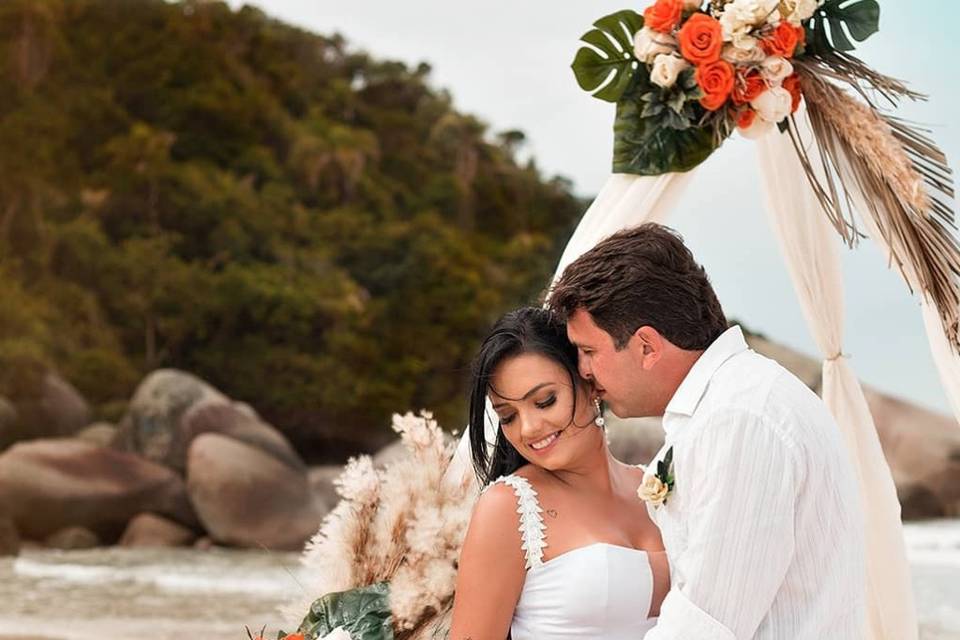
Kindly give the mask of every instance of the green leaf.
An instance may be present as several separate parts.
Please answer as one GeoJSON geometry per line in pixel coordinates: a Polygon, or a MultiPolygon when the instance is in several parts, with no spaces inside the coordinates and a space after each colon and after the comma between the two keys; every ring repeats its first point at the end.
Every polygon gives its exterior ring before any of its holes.
{"type": "Polygon", "coordinates": [[[591,92],[596,98],[610,102],[617,102],[630,88],[635,73],[640,65],[633,53],[633,35],[643,27],[643,19],[641,15],[631,10],[622,10],[599,19],[594,24],[595,28],[582,35],[581,40],[592,47],[582,47],[577,51],[572,66],[579,86],[586,91],[591,92]]]}
{"type": "Polygon", "coordinates": [[[394,636],[391,623],[388,597],[389,587],[387,583],[379,583],[372,585],[347,591],[327,594],[314,602],[298,630],[308,638],[321,638],[340,626],[349,632],[353,640],[393,640],[394,636]]]}
{"type": "Polygon", "coordinates": [[[830,27],[830,35],[832,39],[834,48],[845,52],[854,50],[855,46],[844,33],[843,26],[844,23],[837,17],[830,17],[828,20],[830,27]]]}
{"type": "Polygon", "coordinates": [[[854,45],[847,36],[847,31],[856,42],[862,42],[879,30],[880,7],[877,0],[828,0],[819,7],[806,25],[808,42],[813,53],[822,53],[832,50],[849,51],[854,49],[854,45]],[[827,27],[829,23],[829,34],[827,27]]]}

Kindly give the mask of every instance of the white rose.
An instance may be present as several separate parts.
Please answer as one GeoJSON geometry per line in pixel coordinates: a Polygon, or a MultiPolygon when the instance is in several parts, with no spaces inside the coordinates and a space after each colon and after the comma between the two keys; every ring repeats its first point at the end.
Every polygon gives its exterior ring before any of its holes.
{"type": "Polygon", "coordinates": [[[351,635],[342,627],[337,627],[328,634],[324,636],[319,640],[352,640],[351,635]]]}
{"type": "Polygon", "coordinates": [[[743,137],[750,139],[757,139],[769,133],[774,128],[775,124],[767,121],[759,117],[755,117],[749,128],[739,128],[738,130],[743,137]]]}
{"type": "Polygon", "coordinates": [[[793,66],[789,61],[782,57],[778,56],[769,56],[761,63],[761,73],[766,81],[772,85],[778,85],[786,78],[793,74],[793,66]]]}
{"type": "Polygon", "coordinates": [[[757,113],[760,118],[771,123],[778,123],[791,113],[792,103],[792,97],[788,90],[779,87],[774,87],[766,90],[751,102],[751,105],[757,113]]]}
{"type": "Polygon", "coordinates": [[[646,473],[637,492],[640,499],[656,506],[663,504],[669,492],[669,487],[653,474],[646,473]]]}
{"type": "Polygon", "coordinates": [[[747,65],[762,62],[767,56],[765,52],[757,45],[752,48],[742,49],[737,47],[732,44],[725,44],[721,53],[723,59],[735,65],[747,65]]]}
{"type": "Polygon", "coordinates": [[[634,52],[638,60],[647,63],[651,62],[656,56],[666,53],[671,53],[677,50],[677,41],[673,36],[656,32],[646,27],[635,33],[634,44],[634,52]]]}
{"type": "Polygon", "coordinates": [[[672,54],[660,54],[655,57],[650,77],[651,82],[663,88],[669,88],[674,85],[680,73],[691,65],[683,58],[672,54]]]}
{"type": "Polygon", "coordinates": [[[756,44],[756,40],[750,34],[753,28],[768,24],[774,25],[780,21],[779,0],[735,0],[725,5],[719,19],[725,41],[732,42],[739,48],[749,49],[756,44]]]}

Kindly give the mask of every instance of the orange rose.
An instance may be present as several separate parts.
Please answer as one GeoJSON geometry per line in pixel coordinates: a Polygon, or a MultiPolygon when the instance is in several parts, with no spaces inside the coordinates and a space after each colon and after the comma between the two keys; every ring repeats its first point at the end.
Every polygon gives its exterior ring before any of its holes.
{"type": "Polygon", "coordinates": [[[799,76],[796,73],[783,80],[782,87],[790,93],[792,99],[791,112],[794,112],[798,109],[802,95],[799,76]]]}
{"type": "Polygon", "coordinates": [[[789,58],[793,56],[797,46],[801,41],[801,37],[805,37],[805,30],[801,27],[796,27],[786,22],[781,22],[777,26],[771,33],[761,39],[760,44],[764,51],[769,55],[775,55],[789,58]]]}
{"type": "Polygon", "coordinates": [[[683,7],[682,0],[656,0],[655,4],[647,8],[644,12],[644,24],[652,30],[664,33],[670,33],[677,25],[680,21],[683,7]]]}
{"type": "Polygon", "coordinates": [[[745,129],[749,128],[753,123],[757,113],[751,108],[747,107],[738,114],[736,123],[738,128],[745,129]]]}
{"type": "Polygon", "coordinates": [[[700,100],[700,104],[709,111],[715,111],[723,106],[733,89],[735,72],[731,64],[723,60],[717,60],[697,67],[695,73],[695,79],[698,85],[703,91],[705,95],[700,100]]]}
{"type": "Polygon", "coordinates": [[[696,65],[717,61],[720,57],[723,43],[722,29],[719,22],[712,17],[702,13],[694,13],[685,23],[678,33],[681,53],[685,58],[696,65]]]}
{"type": "Polygon", "coordinates": [[[737,73],[733,90],[732,95],[733,102],[738,105],[748,103],[757,97],[767,88],[762,76],[757,70],[750,70],[744,73],[737,73]]]}

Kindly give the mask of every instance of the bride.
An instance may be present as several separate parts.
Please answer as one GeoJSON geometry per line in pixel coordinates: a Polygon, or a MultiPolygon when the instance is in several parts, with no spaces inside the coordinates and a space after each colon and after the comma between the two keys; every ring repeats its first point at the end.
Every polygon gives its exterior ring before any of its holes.
{"type": "Polygon", "coordinates": [[[669,570],[660,534],[637,495],[643,471],[615,460],[608,449],[599,399],[590,385],[578,375],[576,348],[567,340],[564,323],[540,308],[521,308],[502,317],[484,341],[474,363],[469,430],[474,467],[485,490],[475,507],[461,552],[454,603],[450,640],[527,639],[546,640],[574,638],[636,639],[654,626],[660,605],[669,588],[669,570]],[[485,444],[484,425],[488,400],[500,420],[495,444],[489,452],[485,444]]]}

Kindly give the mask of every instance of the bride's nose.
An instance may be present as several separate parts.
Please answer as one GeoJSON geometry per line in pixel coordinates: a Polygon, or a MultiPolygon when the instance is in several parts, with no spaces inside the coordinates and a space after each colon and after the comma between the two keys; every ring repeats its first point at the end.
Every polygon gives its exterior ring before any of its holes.
{"type": "Polygon", "coordinates": [[[529,443],[537,440],[543,437],[542,434],[545,429],[542,418],[538,417],[535,413],[525,412],[519,416],[520,422],[520,433],[524,442],[529,443]]]}

